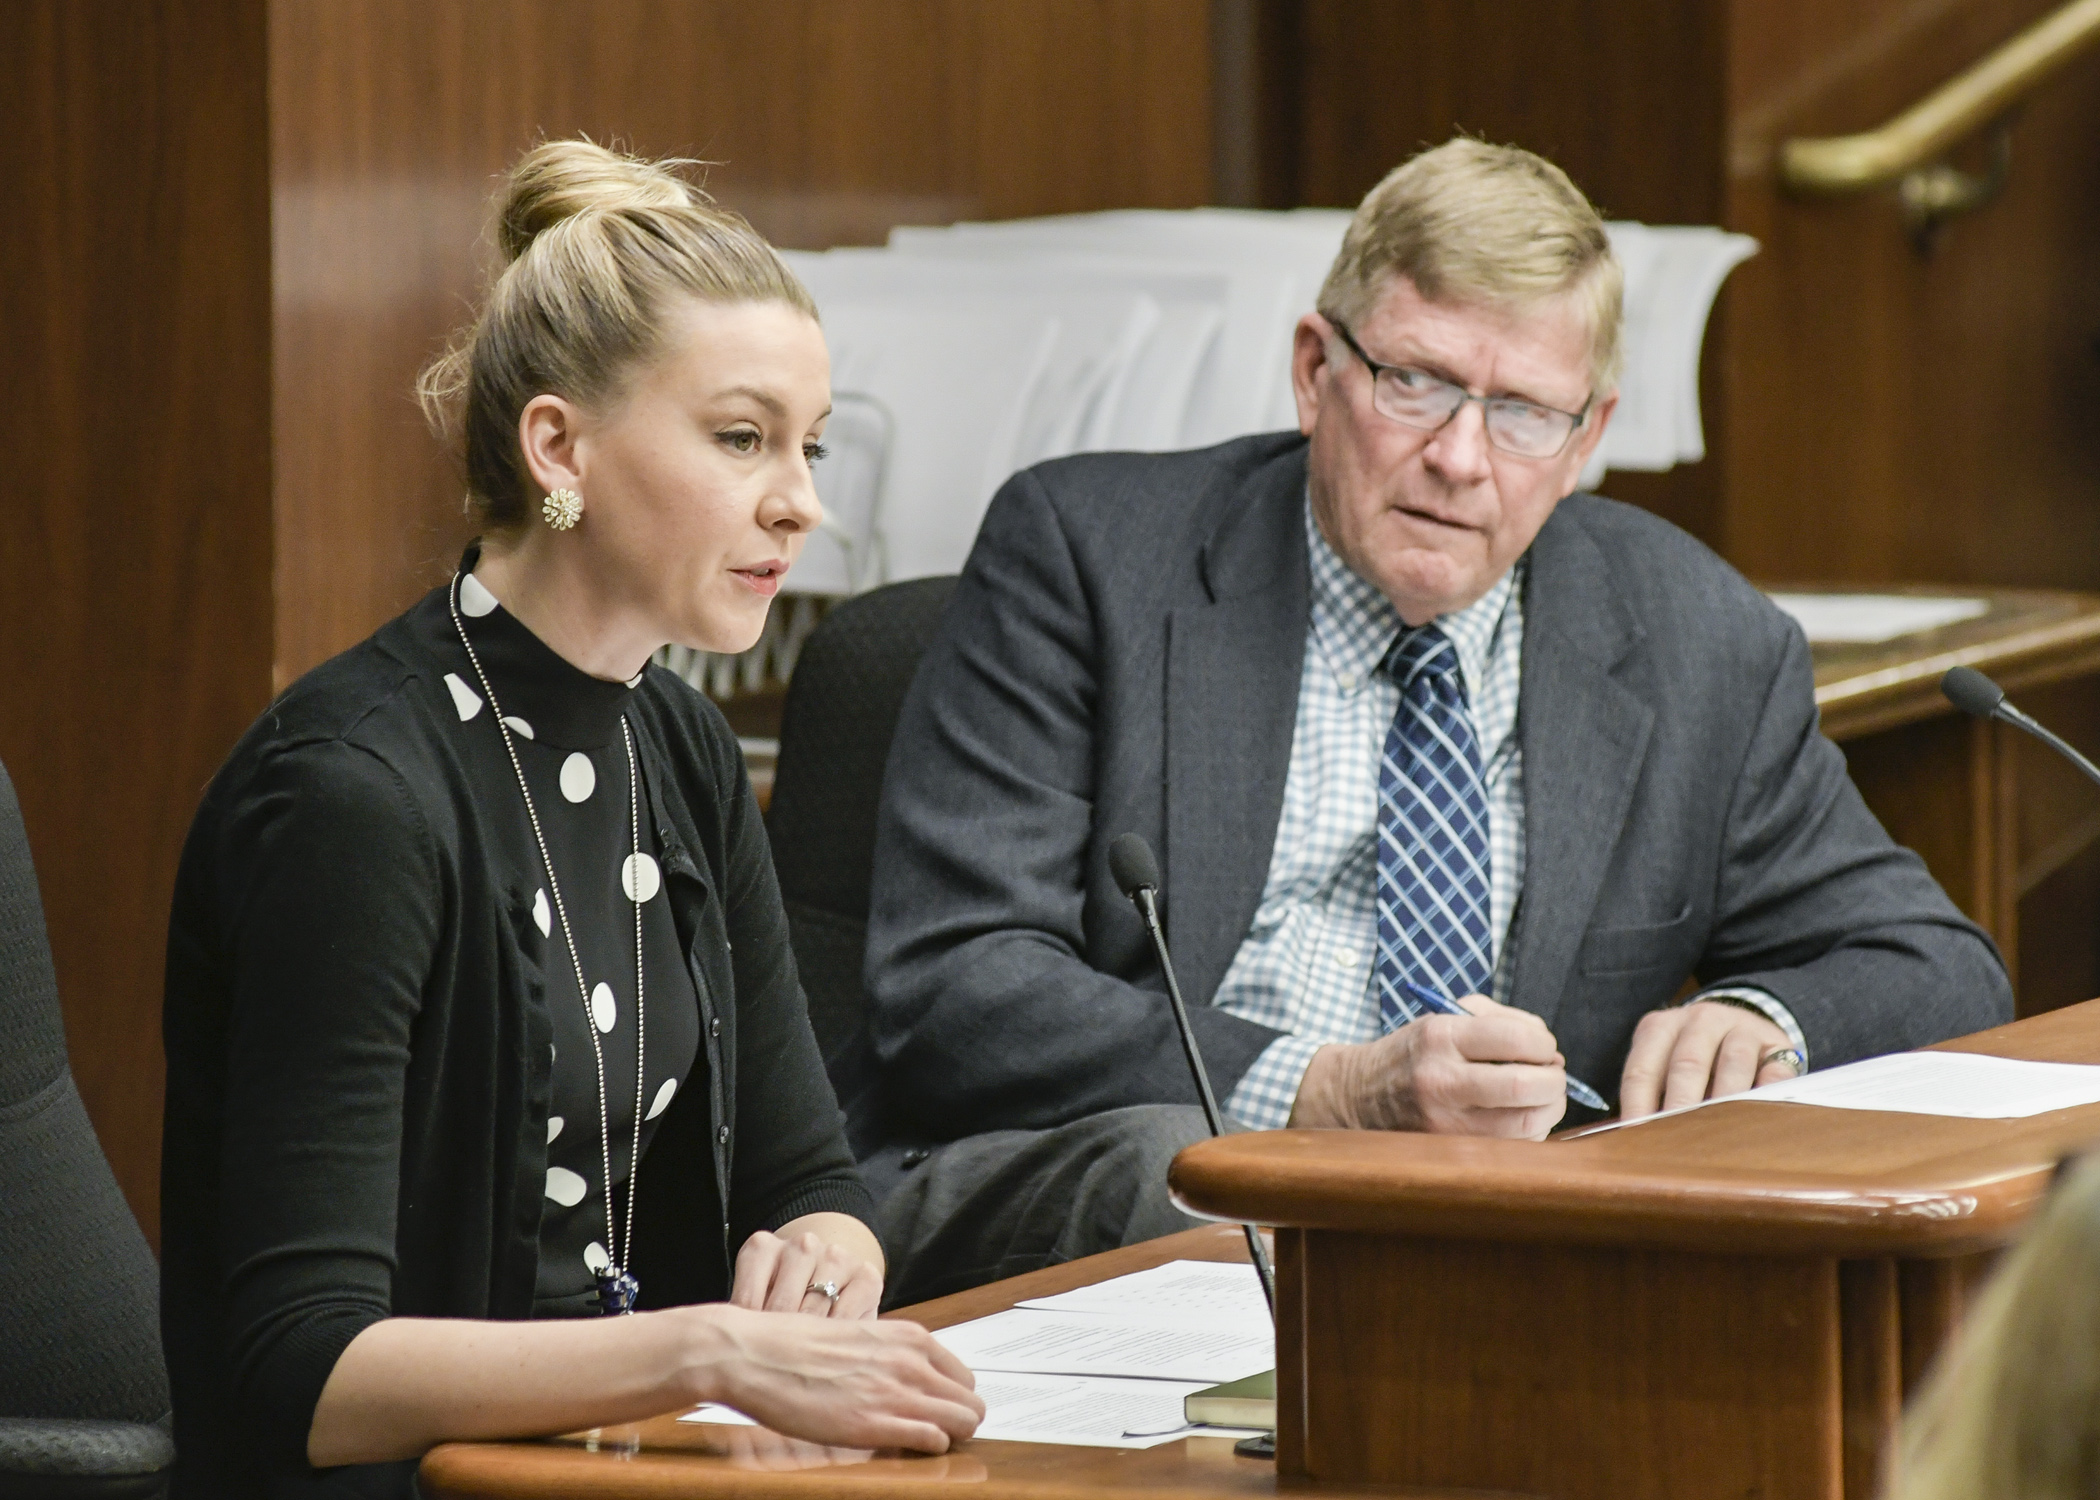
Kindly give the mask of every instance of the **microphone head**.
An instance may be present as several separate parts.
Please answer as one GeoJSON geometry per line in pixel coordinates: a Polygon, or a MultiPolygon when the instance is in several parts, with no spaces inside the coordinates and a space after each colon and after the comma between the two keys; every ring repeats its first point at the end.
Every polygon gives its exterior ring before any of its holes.
{"type": "Polygon", "coordinates": [[[1959,666],[1949,670],[1942,678],[1941,689],[1945,697],[1964,712],[1979,718],[1991,718],[2006,698],[2004,690],[1989,677],[1969,667],[1959,666]]]}
{"type": "Polygon", "coordinates": [[[1134,897],[1140,889],[1159,890],[1160,875],[1153,851],[1141,836],[1133,832],[1121,835],[1112,842],[1109,851],[1110,870],[1120,890],[1128,897],[1134,897]]]}

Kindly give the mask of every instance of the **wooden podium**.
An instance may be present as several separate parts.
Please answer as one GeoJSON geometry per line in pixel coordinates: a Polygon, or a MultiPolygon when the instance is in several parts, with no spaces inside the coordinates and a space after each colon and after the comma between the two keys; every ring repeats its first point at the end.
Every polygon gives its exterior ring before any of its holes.
{"type": "MultiPolygon", "coordinates": [[[[1195,1212],[1277,1225],[1279,1482],[1410,1484],[1546,1492],[1573,1500],[1867,1499],[1903,1401],[1960,1316],[1964,1297],[2043,1192],[2059,1156],[2100,1136],[2100,1105],[2019,1120],[1973,1120],[1850,1111],[1742,1100],[1627,1129],[1534,1143],[1346,1132],[1280,1132],[1224,1137],[1183,1151],[1171,1173],[1176,1196],[1195,1212]]],[[[2048,1061],[2100,1062],[2100,1000],[1944,1044],[1953,1049],[2048,1061]]]]}
{"type": "MultiPolygon", "coordinates": [[[[1197,1210],[1279,1225],[1279,1453],[1276,1465],[1236,1456],[1228,1439],[1192,1437],[1140,1451],[974,1440],[941,1457],[818,1449],[756,1430],[657,1420],[549,1443],[446,1444],[423,1461],[422,1491],[436,1500],[626,1500],[699,1493],[751,1500],[904,1500],[956,1488],[972,1500],[1206,1500],[1291,1494],[1354,1497],[1520,1491],[1575,1500],[1866,1499],[1904,1398],[1959,1319],[1966,1294],[2043,1193],[2060,1154],[2100,1137],[2100,1105],[2017,1121],[1962,1120],[1737,1101],[1615,1132],[1528,1143],[1325,1131],[1230,1136],[1183,1151],[1171,1174],[1178,1195],[1197,1210]]],[[[897,1313],[936,1328],[1176,1258],[1245,1259],[1238,1232],[1217,1225],[1029,1274],[897,1313]]],[[[2100,1062],[2100,1000],[1948,1043],[1948,1048],[2049,1061],[2100,1062]]]]}

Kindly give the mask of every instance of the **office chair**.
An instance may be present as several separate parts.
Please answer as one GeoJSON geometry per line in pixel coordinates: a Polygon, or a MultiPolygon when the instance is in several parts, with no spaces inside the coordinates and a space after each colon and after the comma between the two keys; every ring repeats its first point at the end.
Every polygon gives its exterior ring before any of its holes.
{"type": "Polygon", "coordinates": [[[835,1091],[845,1105],[865,1082],[859,1041],[865,1024],[862,961],[870,897],[875,821],[887,755],[906,693],[957,581],[945,575],[891,585],[849,599],[829,612],[802,648],[785,700],[768,828],[790,927],[791,941],[813,1024],[835,1091]]]}
{"type": "Polygon", "coordinates": [[[105,1160],[71,1075],[40,897],[18,800],[4,767],[0,767],[0,1340],[0,1500],[144,1500],[164,1494],[173,1457],[169,1392],[158,1335],[158,1268],[105,1160]]]}

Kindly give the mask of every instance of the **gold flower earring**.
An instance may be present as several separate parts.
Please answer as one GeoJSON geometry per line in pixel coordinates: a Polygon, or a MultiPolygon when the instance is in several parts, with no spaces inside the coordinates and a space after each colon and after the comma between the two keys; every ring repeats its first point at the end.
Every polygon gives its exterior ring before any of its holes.
{"type": "Polygon", "coordinates": [[[543,519],[550,528],[559,531],[571,530],[580,520],[583,510],[583,500],[575,490],[558,487],[546,496],[541,507],[543,519]]]}

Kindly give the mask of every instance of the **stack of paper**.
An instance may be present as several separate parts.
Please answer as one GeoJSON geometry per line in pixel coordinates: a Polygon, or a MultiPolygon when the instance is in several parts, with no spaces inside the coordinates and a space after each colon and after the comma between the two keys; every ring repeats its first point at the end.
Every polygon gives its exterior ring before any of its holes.
{"type": "Polygon", "coordinates": [[[1775,604],[1799,623],[1811,643],[1876,644],[1982,616],[1989,611],[1989,601],[1977,598],[1863,594],[1799,594],[1777,593],[1770,596],[1775,604]]]}
{"type": "Polygon", "coordinates": [[[2100,1104],[2100,1065],[2042,1062],[1946,1051],[1918,1051],[1884,1055],[1629,1120],[1617,1120],[1566,1135],[1566,1141],[1641,1125],[1724,1102],[1742,1101],[1801,1104],[1832,1108],[1975,1119],[2015,1119],[2100,1104]]]}
{"type": "MultiPolygon", "coordinates": [[[[993,491],[1015,470],[1064,453],[1110,449],[1165,451],[1296,425],[1289,357],[1296,320],[1312,308],[1349,220],[1344,210],[1125,211],[893,231],[888,247],[787,255],[818,302],[832,349],[834,394],[863,409],[827,434],[832,475],[819,468],[818,489],[835,521],[814,539],[784,585],[791,591],[834,594],[960,569],[993,491]]],[[[1585,482],[1595,484],[1607,468],[1657,470],[1704,457],[1697,382],[1700,351],[1711,302],[1731,268],[1755,251],[1755,241],[1715,229],[1615,224],[1608,227],[1627,273],[1625,367],[1619,407],[1585,482]]]]}
{"type": "MultiPolygon", "coordinates": [[[[977,1434],[979,1438],[1127,1448],[1148,1447],[1190,1435],[1238,1436],[1244,1430],[1189,1427],[1183,1419],[1183,1401],[1196,1391],[1274,1367],[1274,1338],[1270,1316],[1252,1265],[1179,1261],[1058,1296],[1025,1302],[1008,1311],[938,1331],[935,1336],[973,1370],[988,1413],[977,1434]]],[[[743,1423],[750,1420],[724,1406],[706,1406],[684,1416],[686,1421],[743,1423]]]]}

